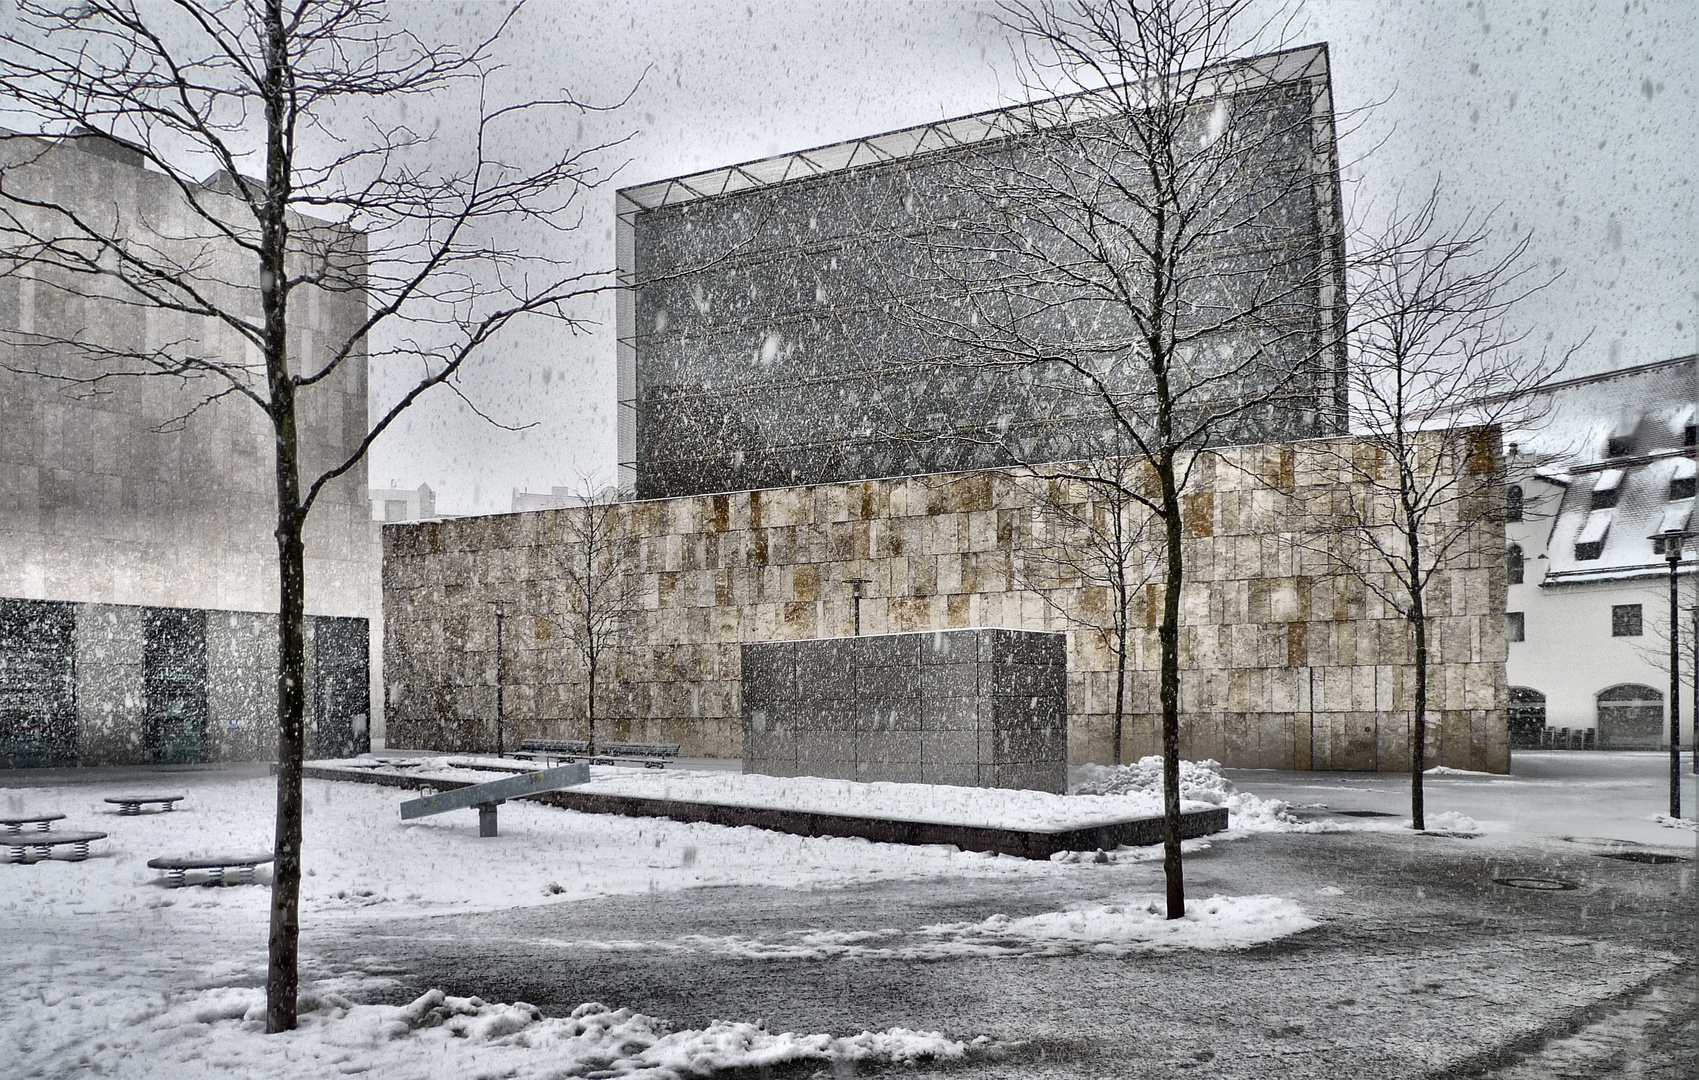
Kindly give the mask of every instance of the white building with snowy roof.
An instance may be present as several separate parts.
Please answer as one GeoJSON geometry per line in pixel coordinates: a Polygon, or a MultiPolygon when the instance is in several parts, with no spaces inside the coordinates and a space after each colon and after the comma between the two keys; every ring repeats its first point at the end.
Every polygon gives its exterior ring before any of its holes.
{"type": "MultiPolygon", "coordinates": [[[[1699,398],[1698,357],[1691,355],[1553,384],[1543,390],[1550,421],[1536,433],[1510,436],[1512,460],[1533,471],[1509,489],[1507,576],[1508,679],[1513,746],[1568,745],[1606,749],[1655,749],[1668,746],[1669,650],[1669,567],[1663,533],[1695,529],[1695,403],[1699,398]]],[[[1683,675],[1681,711],[1683,746],[1693,740],[1693,653],[1699,537],[1688,536],[1677,569],[1683,675]]]]}

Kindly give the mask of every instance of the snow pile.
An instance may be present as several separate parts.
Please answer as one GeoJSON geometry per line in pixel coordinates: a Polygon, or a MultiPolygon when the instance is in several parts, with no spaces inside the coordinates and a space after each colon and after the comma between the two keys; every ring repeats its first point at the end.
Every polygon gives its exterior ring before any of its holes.
{"type": "Polygon", "coordinates": [[[1121,902],[1016,918],[999,914],[977,923],[940,924],[920,932],[963,947],[953,951],[999,954],[1054,955],[1083,950],[1111,954],[1189,949],[1242,949],[1292,934],[1319,924],[1292,900],[1275,896],[1220,897],[1188,903],[1185,915],[1179,920],[1167,920],[1164,898],[1155,895],[1131,897],[1121,902]]]}
{"type": "MultiPolygon", "coordinates": [[[[1456,811],[1447,811],[1434,815],[1424,815],[1424,821],[1427,831],[1433,831],[1463,833],[1477,833],[1482,830],[1477,821],[1456,811]]],[[[1406,827],[1413,827],[1413,820],[1404,822],[1406,827]]]]}
{"type": "Polygon", "coordinates": [[[1438,766],[1424,770],[1424,775],[1431,777],[1482,777],[1490,779],[1502,779],[1501,775],[1482,771],[1458,769],[1444,766],[1438,766]]]}
{"type": "MultiPolygon", "coordinates": [[[[1229,830],[1252,832],[1297,831],[1309,828],[1291,815],[1289,804],[1281,800],[1265,800],[1245,792],[1237,791],[1234,784],[1223,776],[1219,762],[1205,758],[1200,761],[1181,760],[1179,782],[1181,801],[1226,807],[1229,811],[1229,830]]],[[[1163,769],[1161,757],[1152,755],[1118,768],[1087,764],[1074,770],[1075,782],[1070,790],[1077,796],[1107,795],[1136,796],[1153,799],[1160,813],[1163,769]]]]}
{"type": "MultiPolygon", "coordinates": [[[[980,921],[927,925],[910,933],[897,929],[838,931],[818,929],[791,932],[774,941],[738,936],[715,937],[692,935],[672,941],[643,943],[646,951],[690,951],[754,960],[825,960],[832,959],[922,962],[964,957],[1001,958],[1052,957],[1084,953],[1118,955],[1191,949],[1210,950],[1241,949],[1287,936],[1318,925],[1295,901],[1278,896],[1214,897],[1189,903],[1184,918],[1168,921],[1163,897],[1139,894],[1107,903],[1017,917],[999,913],[980,921]]],[[[586,941],[562,943],[573,949],[611,949],[615,943],[586,941]]]]}
{"type": "Polygon", "coordinates": [[[1699,822],[1691,818],[1675,818],[1663,813],[1652,814],[1650,819],[1662,827],[1690,831],[1699,831],[1699,822]]]}
{"type": "Polygon", "coordinates": [[[126,1039],[99,1039],[73,1055],[31,1039],[12,1062],[23,1071],[8,1075],[66,1076],[89,1072],[123,1073],[145,1061],[148,1075],[240,1075],[254,1079],[369,1072],[389,1078],[441,1078],[471,1076],[628,1078],[632,1080],[685,1080],[731,1070],[757,1070],[794,1062],[897,1064],[964,1057],[968,1046],[937,1033],[896,1028],[844,1037],[769,1031],[760,1023],[717,1021],[702,1029],[669,1031],[666,1022],[628,1009],[610,1009],[600,1003],[581,1004],[570,1017],[549,1018],[527,1003],[490,1003],[476,997],[452,997],[435,988],[407,1005],[358,1004],[330,991],[302,993],[298,1029],[281,1035],[265,1036],[263,990],[223,987],[199,991],[162,1007],[159,999],[133,1003],[117,1021],[130,1030],[126,1039]]]}

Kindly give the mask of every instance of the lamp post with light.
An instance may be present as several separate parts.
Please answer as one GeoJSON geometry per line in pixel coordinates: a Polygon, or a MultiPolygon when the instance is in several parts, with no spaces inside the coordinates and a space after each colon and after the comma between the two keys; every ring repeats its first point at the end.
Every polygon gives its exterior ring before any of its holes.
{"type": "Polygon", "coordinates": [[[863,598],[863,588],[865,584],[870,583],[872,579],[862,578],[852,578],[845,581],[852,587],[852,597],[854,613],[853,620],[854,636],[860,636],[861,630],[861,602],[863,598]]]}
{"type": "Polygon", "coordinates": [[[1662,541],[1669,573],[1669,703],[1670,774],[1669,815],[1673,820],[1681,817],[1680,745],[1679,740],[1681,678],[1680,674],[1678,568],[1682,558],[1686,530],[1678,526],[1669,528],[1653,537],[1662,541]]]}

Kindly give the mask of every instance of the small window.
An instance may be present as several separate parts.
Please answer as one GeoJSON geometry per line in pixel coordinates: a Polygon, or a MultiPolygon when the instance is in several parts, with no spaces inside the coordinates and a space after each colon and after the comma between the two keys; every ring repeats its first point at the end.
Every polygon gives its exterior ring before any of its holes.
{"type": "Polygon", "coordinates": [[[1641,604],[1630,604],[1626,605],[1613,605],[1611,611],[1612,637],[1638,637],[1643,635],[1642,608],[1641,604]]]}
{"type": "Polygon", "coordinates": [[[1678,475],[1670,481],[1668,496],[1669,500],[1677,500],[1695,497],[1696,492],[1695,475],[1682,476],[1678,475]]]}
{"type": "Polygon", "coordinates": [[[384,519],[390,522],[403,521],[407,519],[408,503],[404,500],[384,500],[384,519]]]}
{"type": "Polygon", "coordinates": [[[1696,445],[1696,436],[1699,436],[1699,427],[1692,422],[1684,426],[1683,445],[1688,446],[1692,446],[1696,445]]]}
{"type": "Polygon", "coordinates": [[[1519,545],[1511,544],[1507,550],[1506,561],[1507,584],[1524,584],[1524,558],[1523,551],[1519,545]]]}
{"type": "Polygon", "coordinates": [[[1525,612],[1506,612],[1506,626],[1507,640],[1511,642],[1520,642],[1525,641],[1525,612]]]}
{"type": "Polygon", "coordinates": [[[1607,439],[1606,456],[1612,458],[1627,456],[1632,453],[1632,440],[1627,436],[1612,436],[1607,439]]]}
{"type": "Polygon", "coordinates": [[[1512,485],[1507,488],[1506,495],[1506,521],[1513,522],[1523,521],[1523,513],[1524,491],[1520,485],[1512,485]]]}

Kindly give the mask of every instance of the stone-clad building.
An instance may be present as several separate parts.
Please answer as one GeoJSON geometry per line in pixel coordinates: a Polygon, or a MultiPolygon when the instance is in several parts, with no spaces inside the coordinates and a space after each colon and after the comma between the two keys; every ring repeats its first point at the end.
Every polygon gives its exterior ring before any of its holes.
{"type": "MultiPolygon", "coordinates": [[[[602,737],[678,742],[686,755],[740,756],[740,644],[849,635],[853,617],[849,579],[868,579],[860,615],[867,634],[975,626],[1065,630],[1063,619],[1015,573],[1033,523],[1030,498],[1012,471],[986,471],[629,502],[618,506],[642,600],[628,644],[616,650],[597,710],[602,737]]],[[[1190,579],[1182,603],[1183,753],[1245,768],[1406,769],[1411,667],[1408,628],[1357,582],[1329,574],[1318,552],[1340,482],[1336,441],[1229,448],[1200,465],[1184,518],[1190,579]]],[[[556,555],[567,509],[385,527],[386,709],[390,745],[465,748],[493,745],[497,668],[492,600],[505,602],[503,678],[506,737],[583,737],[583,675],[561,640],[558,619],[566,602],[556,555]]],[[[1458,768],[1504,772],[1508,765],[1504,693],[1504,542],[1502,525],[1488,519],[1435,581],[1429,761],[1458,768]]],[[[1089,633],[1071,632],[1068,661],[1069,756],[1074,762],[1109,760],[1114,659],[1089,633]]],[[[1158,752],[1157,644],[1160,586],[1150,584],[1136,604],[1125,755],[1158,752]]],[[[1076,611],[1103,604],[1103,595],[1061,582],[1052,597],[1076,611]]]]}
{"type": "MultiPolygon", "coordinates": [[[[120,378],[91,389],[25,372],[86,376],[98,367],[101,343],[202,350],[221,359],[250,356],[247,340],[228,326],[133,301],[116,281],[52,270],[20,257],[20,235],[0,227],[0,244],[15,255],[0,274],[0,767],[270,758],[275,752],[276,608],[275,486],[270,422],[251,402],[231,396],[209,401],[211,379],[120,378]],[[90,356],[56,343],[74,335],[90,347],[90,356]]],[[[306,529],[309,706],[320,753],[363,747],[370,730],[371,619],[378,609],[376,541],[362,464],[326,488],[306,529]]],[[[102,136],[86,135],[56,141],[12,136],[0,144],[8,191],[45,191],[102,224],[160,239],[165,255],[198,263],[204,289],[237,303],[254,270],[238,253],[214,240],[167,176],[145,167],[139,152],[102,136]]],[[[307,468],[344,459],[368,431],[363,356],[301,395],[301,446],[307,468]]],[[[291,309],[291,348],[308,361],[358,328],[366,313],[363,293],[302,290],[291,309]]],[[[238,218],[228,178],[214,177],[195,197],[238,218]]]]}

